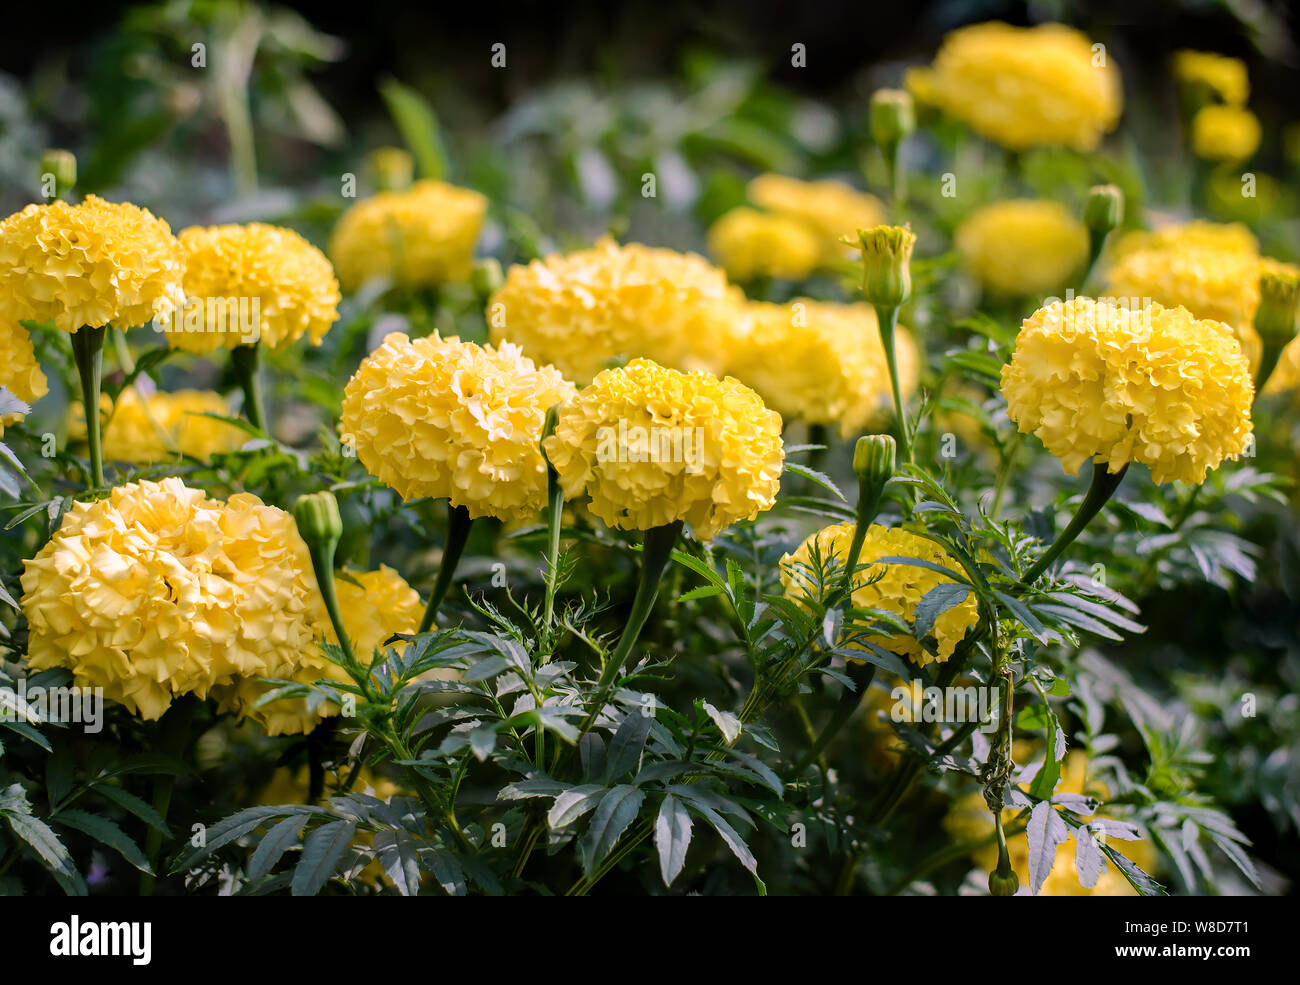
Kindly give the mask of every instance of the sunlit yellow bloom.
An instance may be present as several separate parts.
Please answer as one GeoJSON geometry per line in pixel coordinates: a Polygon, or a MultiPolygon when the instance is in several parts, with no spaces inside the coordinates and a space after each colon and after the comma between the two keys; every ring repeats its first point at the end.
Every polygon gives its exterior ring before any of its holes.
{"type": "Polygon", "coordinates": [[[0,321],[52,322],[63,331],[75,332],[84,326],[98,327],[110,324],[123,329],[168,317],[183,300],[184,257],[166,222],[130,203],[110,203],[92,195],[76,206],[60,200],[44,205],[31,205],[0,222],[0,321]]]}
{"type": "Polygon", "coordinates": [[[486,215],[487,199],[477,192],[438,181],[422,180],[399,192],[382,192],[352,205],[338,221],[327,248],[344,288],[351,293],[368,281],[386,278],[401,286],[415,287],[464,282],[469,279],[476,244],[486,215]]]}
{"type": "Polygon", "coordinates": [[[1082,223],[1060,203],[1044,200],[1010,200],[987,205],[972,212],[956,231],[955,244],[972,274],[989,290],[997,294],[1019,296],[1037,296],[1064,287],[1072,274],[1080,271],[1087,258],[1088,234],[1082,223]]]}
{"type": "MultiPolygon", "coordinates": [[[[134,388],[128,388],[120,395],[115,407],[106,394],[101,396],[104,460],[143,465],[177,459],[178,454],[201,460],[238,448],[247,438],[239,428],[203,415],[212,414],[229,416],[230,410],[225,399],[215,392],[194,390],[151,393],[143,399],[134,388]]],[[[85,441],[85,419],[82,404],[76,403],[69,410],[69,440],[85,441]]]]}
{"type": "Polygon", "coordinates": [[[179,236],[187,258],[185,280],[186,306],[164,325],[170,346],[201,354],[256,342],[272,348],[285,347],[304,335],[317,346],[338,316],[339,287],[329,262],[323,254],[293,230],[259,223],[187,228],[179,236]]]}
{"type": "Polygon", "coordinates": [[[506,521],[535,515],[545,503],[547,469],[538,447],[547,409],[572,397],[575,389],[552,366],[536,366],[511,343],[483,346],[435,335],[413,341],[396,332],[365,359],[345,388],[341,429],[365,468],[407,500],[448,497],[453,505],[466,507],[472,517],[492,516],[506,521]]]}
{"type": "Polygon", "coordinates": [[[1246,450],[1252,431],[1250,410],[1254,395],[1249,364],[1230,327],[1218,321],[1197,319],[1185,309],[1151,305],[1147,310],[1078,298],[1046,306],[1024,321],[1011,362],[1002,369],[1002,389],[1009,415],[1023,433],[1034,432],[1071,475],[1086,461],[1104,462],[1113,473],[1131,461],[1148,465],[1157,484],[1174,479],[1189,483],[1202,483],[1208,470],[1246,450]]]}
{"type": "MultiPolygon", "coordinates": [[[[893,408],[889,377],[874,310],[868,304],[836,304],[798,299],[787,305],[752,303],[746,307],[747,317],[736,322],[727,350],[727,372],[758,392],[765,404],[786,418],[837,428],[845,438],[861,433],[893,408]]],[[[901,387],[906,396],[916,391],[921,363],[910,334],[900,326],[895,335],[901,387]]]]}
{"type": "Polygon", "coordinates": [[[641,356],[681,369],[707,364],[744,297],[728,283],[725,273],[697,255],[633,244],[621,246],[605,238],[591,248],[564,255],[554,255],[508,269],[505,284],[490,297],[487,312],[493,342],[513,342],[538,363],[549,363],[578,384],[590,382],[598,372],[621,360],[641,356]]]}
{"type": "Polygon", "coordinates": [[[1248,99],[1250,89],[1247,67],[1241,60],[1215,53],[1182,50],[1175,53],[1173,64],[1174,75],[1180,85],[1196,87],[1213,96],[1223,103],[1234,106],[1244,105],[1248,99]]]}
{"type": "Polygon", "coordinates": [[[853,236],[859,228],[870,228],[886,222],[884,206],[878,199],[843,182],[831,179],[807,181],[770,173],[753,178],[746,189],[750,201],[763,210],[798,221],[809,228],[818,239],[823,262],[839,257],[852,256],[851,251],[840,241],[847,236],[853,236]]]}
{"type": "Polygon", "coordinates": [[[1063,146],[1081,150],[1095,149],[1103,135],[1116,127],[1122,108],[1121,78],[1107,50],[1073,29],[1055,23],[1020,29],[997,21],[960,28],[947,35],[924,82],[928,98],[934,101],[949,115],[964,122],[982,136],[1015,151],[1035,146],[1063,146]]]}
{"type": "Polygon", "coordinates": [[[1247,109],[1229,106],[1211,105],[1199,109],[1192,121],[1192,151],[1202,159],[1227,163],[1239,163],[1252,157],[1259,146],[1262,133],[1259,119],[1247,109]]]}
{"type": "Polygon", "coordinates": [[[1106,250],[1106,258],[1116,262],[1129,254],[1145,250],[1206,249],[1257,254],[1259,249],[1258,241],[1248,227],[1240,223],[1219,223],[1199,220],[1183,223],[1169,223],[1148,231],[1132,231],[1112,239],[1106,250]]]}
{"type": "Polygon", "coordinates": [[[720,379],[703,372],[684,374],[640,358],[623,367],[602,372],[560,411],[555,431],[545,442],[546,455],[557,471],[566,497],[589,496],[591,512],[613,528],[646,530],[678,521],[688,521],[698,539],[709,540],[729,525],[752,518],[774,505],[784,461],[780,415],[766,408],[756,393],[731,377],[720,379]]]}
{"type": "MultiPolygon", "coordinates": [[[[885,557],[917,558],[959,572],[959,564],[936,543],[906,530],[873,524],[868,527],[859,559],[861,569],[855,578],[851,602],[858,609],[881,609],[912,623],[917,604],[933,587],[954,582],[942,573],[917,565],[890,562],[874,563],[885,557]]],[[[833,569],[836,578],[842,577],[856,526],[852,522],[828,526],[809,537],[797,550],[781,558],[781,578],[787,596],[797,599],[818,594],[814,549],[828,573],[833,569]]],[[[979,615],[973,594],[938,616],[924,643],[909,635],[869,636],[864,640],[921,665],[948,660],[979,615]]]]}
{"type": "Polygon", "coordinates": [[[723,267],[730,278],[743,283],[762,277],[801,281],[813,272],[820,257],[820,244],[808,227],[798,221],[783,216],[764,213],[744,206],[732,209],[716,221],[708,233],[709,251],[723,267]]]}
{"type": "MultiPolygon", "coordinates": [[[[47,380],[37,361],[33,344],[27,330],[18,323],[0,319],[0,385],[16,398],[29,406],[38,400],[48,392],[47,380]]],[[[4,427],[19,422],[23,417],[22,413],[0,414],[0,437],[3,437],[4,427]]]]}

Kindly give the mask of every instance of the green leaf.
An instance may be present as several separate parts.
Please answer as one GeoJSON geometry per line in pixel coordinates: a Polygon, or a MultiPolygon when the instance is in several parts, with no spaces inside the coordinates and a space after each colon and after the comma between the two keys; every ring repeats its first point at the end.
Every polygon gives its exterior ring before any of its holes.
{"type": "Polygon", "coordinates": [[[448,174],[447,157],[437,115],[426,99],[414,89],[394,79],[389,79],[380,85],[380,92],[395,123],[416,160],[419,177],[428,179],[443,180],[448,174]]]}
{"type": "Polygon", "coordinates": [[[189,867],[200,857],[244,836],[271,819],[293,815],[316,815],[325,813],[321,808],[305,805],[281,805],[277,806],[257,806],[240,811],[217,823],[207,830],[204,844],[178,859],[173,866],[173,871],[181,871],[189,867]]]}
{"type": "Polygon", "coordinates": [[[315,896],[335,872],[340,858],[351,843],[357,823],[351,819],[327,823],[316,828],[306,838],[301,856],[294,870],[290,893],[295,896],[315,896]]]}
{"type": "Polygon", "coordinates": [[[377,855],[388,877],[403,896],[413,896],[418,894],[420,878],[418,853],[410,836],[405,830],[396,829],[378,832],[373,836],[377,855]]]}
{"type": "MultiPolygon", "coordinates": [[[[449,896],[464,896],[466,892],[465,877],[461,866],[454,855],[446,851],[436,849],[420,853],[420,858],[427,861],[427,868],[449,896]]],[[[466,864],[471,860],[467,856],[466,864]]]]}
{"type": "Polygon", "coordinates": [[[931,634],[937,619],[945,613],[966,601],[971,591],[970,586],[958,584],[939,584],[927,592],[916,605],[914,615],[914,625],[917,638],[922,639],[931,634]]]}
{"type": "Polygon", "coordinates": [[[554,831],[568,826],[595,808],[607,787],[597,784],[584,784],[566,790],[556,798],[547,816],[548,824],[554,831]]]}
{"type": "Polygon", "coordinates": [[[1013,597],[1001,592],[994,592],[995,597],[1012,612],[1015,617],[1025,626],[1037,641],[1045,645],[1048,641],[1047,630],[1042,624],[1025,605],[1013,597]]]}
{"type": "Polygon", "coordinates": [[[624,831],[637,815],[645,798],[644,790],[624,783],[609,790],[601,799],[586,833],[582,838],[579,848],[585,874],[590,876],[613,848],[624,831]]]}
{"type": "Polygon", "coordinates": [[[831,492],[841,501],[847,502],[846,498],[835,483],[828,475],[810,468],[787,461],[785,463],[785,471],[794,473],[810,480],[831,492]]]}
{"type": "Polygon", "coordinates": [[[269,872],[289,848],[298,842],[300,834],[309,819],[305,816],[298,815],[285,818],[273,826],[261,840],[249,861],[246,874],[249,879],[256,879],[269,872]]]}
{"type": "Polygon", "coordinates": [[[61,825],[80,831],[118,852],[125,860],[140,871],[152,875],[153,870],[143,852],[135,842],[110,820],[75,809],[65,809],[54,816],[54,820],[61,825]]]}
{"type": "Polygon", "coordinates": [[[689,811],[673,794],[666,794],[662,802],[655,822],[655,843],[659,859],[661,875],[666,886],[670,886],[682,870],[691,840],[693,823],[689,811]]]}
{"type": "Polygon", "coordinates": [[[608,784],[633,774],[638,768],[648,735],[654,721],[653,717],[634,712],[624,718],[610,744],[607,754],[607,762],[605,778],[608,784]]]}
{"type": "Polygon", "coordinates": [[[70,855],[56,833],[43,821],[27,813],[5,811],[4,815],[15,835],[32,848],[56,875],[68,895],[87,895],[87,888],[70,855]]]}
{"type": "Polygon", "coordinates": [[[142,799],[120,787],[107,783],[96,783],[93,787],[94,792],[123,808],[170,839],[171,833],[163,817],[149,804],[142,799]]]}
{"type": "Polygon", "coordinates": [[[703,709],[719,730],[725,743],[729,746],[736,741],[743,731],[743,723],[735,714],[717,709],[710,703],[705,700],[702,704],[703,709]]]}

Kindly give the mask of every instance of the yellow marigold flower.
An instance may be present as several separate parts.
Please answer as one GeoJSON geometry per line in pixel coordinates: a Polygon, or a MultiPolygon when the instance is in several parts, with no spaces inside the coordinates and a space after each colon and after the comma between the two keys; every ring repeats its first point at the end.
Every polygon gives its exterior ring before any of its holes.
{"type": "MultiPolygon", "coordinates": [[[[1075,842],[1071,839],[1059,846],[1052,870],[1038,892],[1039,896],[1136,896],[1136,892],[1110,860],[1092,889],[1084,888],[1079,881],[1075,868],[1075,842]]],[[[980,792],[973,792],[957,799],[944,820],[944,827],[955,842],[973,841],[994,832],[993,819],[980,792]]],[[[1062,764],[1062,777],[1057,793],[1090,794],[1104,801],[1109,795],[1104,785],[1086,782],[1087,758],[1083,752],[1069,752],[1062,764]]],[[[1151,842],[1145,839],[1130,841],[1113,838],[1106,843],[1149,874],[1155,869],[1156,855],[1151,842]]],[[[1023,831],[1007,838],[1008,854],[1020,881],[1020,895],[1031,895],[1028,867],[1029,850],[1027,834],[1023,831]]],[[[987,845],[972,852],[970,857],[979,868],[991,871],[997,866],[998,847],[991,841],[987,845]]],[[[1012,825],[1020,811],[1008,809],[1003,812],[1004,827],[1012,825]]]]}
{"type": "MultiPolygon", "coordinates": [[[[0,317],[0,385],[15,397],[30,406],[48,392],[47,380],[37,361],[33,344],[27,330],[20,324],[0,317]]],[[[3,437],[4,427],[16,423],[23,418],[22,413],[0,414],[0,437],[3,437]]]]}
{"type": "Polygon", "coordinates": [[[90,194],[81,204],[71,205],[61,200],[45,205],[31,205],[0,222],[0,320],[50,322],[66,332],[111,324],[122,329],[168,317],[183,300],[184,257],[166,222],[129,203],[111,203],[90,194]]]}
{"type": "Polygon", "coordinates": [[[576,389],[551,366],[537,366],[508,341],[497,348],[433,336],[412,341],[401,333],[392,333],[363,362],[344,390],[342,429],[366,469],[407,499],[448,497],[453,505],[466,507],[472,517],[492,516],[506,521],[534,515],[545,503],[547,469],[538,447],[547,409],[572,397],[576,389]]]}
{"type": "Polygon", "coordinates": [[[1149,231],[1132,231],[1115,238],[1113,244],[1108,245],[1106,255],[1109,260],[1117,262],[1132,253],[1145,250],[1203,249],[1258,254],[1259,242],[1248,227],[1240,223],[1218,223],[1201,220],[1194,220],[1186,223],[1169,223],[1149,231]]]}
{"type": "Polygon", "coordinates": [[[382,192],[353,204],[338,221],[327,248],[344,288],[351,292],[372,279],[387,278],[402,286],[415,287],[464,282],[470,278],[475,247],[486,215],[487,199],[477,192],[438,181],[422,180],[399,192],[382,192]]]}
{"type": "Polygon", "coordinates": [[[317,346],[338,316],[339,286],[329,262],[321,252],[293,230],[259,223],[187,228],[178,237],[188,259],[184,283],[187,297],[185,306],[163,324],[170,346],[199,354],[256,342],[272,348],[287,346],[305,334],[317,346]]]}
{"type": "MultiPolygon", "coordinates": [[[[340,571],[335,582],[343,624],[359,660],[366,661],[394,634],[414,634],[418,629],[424,606],[415,590],[393,569],[384,566],[369,572],[340,571]]],[[[280,698],[259,706],[258,701],[277,686],[252,677],[246,677],[216,692],[221,710],[235,712],[258,721],[269,735],[307,734],[324,718],[338,715],[338,706],[324,701],[313,709],[305,698],[280,698]]],[[[280,672],[261,675],[308,684],[323,680],[352,682],[344,669],[331,662],[316,643],[320,636],[337,645],[339,639],[327,617],[315,627],[317,635],[297,656],[296,663],[282,667],[280,672]]],[[[437,671],[437,677],[457,676],[455,671],[437,671]]]]}
{"type": "Polygon", "coordinates": [[[795,220],[779,215],[768,214],[743,206],[732,209],[717,220],[708,232],[709,251],[733,280],[746,282],[762,276],[786,280],[803,280],[813,272],[820,258],[821,248],[817,238],[807,226],[795,220]]]}
{"type": "MultiPolygon", "coordinates": [[[[214,454],[233,451],[247,439],[239,428],[203,415],[212,414],[228,416],[230,412],[226,400],[213,391],[186,390],[152,393],[143,398],[134,388],[128,388],[120,395],[115,407],[107,395],[101,395],[104,460],[144,465],[173,460],[180,454],[200,460],[210,459],[214,454]]],[[[86,436],[84,409],[78,402],[69,409],[69,437],[70,441],[84,441],[86,436]]]]}
{"type": "Polygon", "coordinates": [[[1019,29],[997,21],[960,28],[946,35],[927,80],[934,100],[945,113],[965,123],[982,136],[1015,151],[1037,146],[1061,146],[1091,151],[1118,122],[1122,107],[1121,78],[1107,51],[1097,51],[1085,35],[1057,23],[1019,29]]]}
{"type": "Polygon", "coordinates": [[[24,568],[22,606],[30,628],[28,664],[34,670],[65,666],[79,685],[103,687],[105,696],[146,719],[158,719],[174,698],[191,692],[201,697],[241,676],[285,676],[295,670],[325,616],[307,552],[290,515],[248,494],[237,494],[223,504],[185,486],[177,477],[157,483],[146,481],[116,487],[106,500],[75,503],[52,538],[24,568]]]}
{"type": "Polygon", "coordinates": [[[490,296],[487,312],[493,343],[514,342],[538,362],[548,363],[579,384],[590,382],[597,373],[623,358],[648,357],[668,366],[689,368],[715,348],[744,298],[728,282],[725,274],[698,255],[632,244],[621,246],[605,238],[590,249],[549,257],[509,268],[504,285],[490,296]]]}
{"type": "Polygon", "coordinates": [[[1182,50],[1175,53],[1173,63],[1174,77],[1180,85],[1196,87],[1211,95],[1226,104],[1234,106],[1244,105],[1248,100],[1250,88],[1247,67],[1241,60],[1216,53],[1182,50]]]}
{"type": "Polygon", "coordinates": [[[1088,251],[1088,233],[1082,222],[1060,203],[1044,200],[1007,200],[975,209],[956,231],[955,244],[973,275],[987,289],[996,294],[1019,296],[1037,296],[1062,287],[1086,262],[1088,251]]]}
{"type": "Polygon", "coordinates": [[[766,408],[756,393],[731,377],[721,379],[704,372],[685,374],[640,358],[623,367],[604,371],[560,410],[554,433],[546,439],[545,448],[567,498],[588,495],[591,512],[612,528],[645,530],[678,521],[689,522],[698,540],[710,540],[729,525],[752,518],[774,505],[784,461],[780,415],[766,408]]]}
{"type": "MultiPolygon", "coordinates": [[[[936,585],[953,583],[952,579],[929,568],[897,563],[874,564],[883,557],[916,557],[959,572],[959,565],[937,543],[905,530],[874,524],[868,526],[858,564],[872,566],[859,572],[852,595],[853,606],[863,609],[881,609],[912,623],[917,603],[936,585]]],[[[938,617],[927,638],[933,638],[933,646],[924,646],[916,638],[901,635],[868,637],[867,641],[923,666],[933,661],[947,661],[967,632],[979,620],[975,597],[970,596],[938,617]]],[[[842,573],[855,530],[854,522],[830,525],[810,536],[795,551],[781,558],[780,574],[786,595],[796,598],[817,592],[812,567],[814,544],[825,566],[837,561],[837,570],[842,573]]]]}
{"type": "MultiPolygon", "coordinates": [[[[758,392],[765,404],[787,418],[814,424],[837,426],[843,438],[859,434],[893,408],[888,372],[873,307],[866,304],[834,304],[799,298],[789,304],[750,303],[744,319],[738,320],[727,348],[727,372],[758,392]]],[[[920,360],[911,335],[901,328],[895,333],[900,377],[905,395],[914,392],[918,383],[920,360]]]]}
{"type": "Polygon", "coordinates": [[[1214,320],[1199,320],[1185,309],[1151,305],[1149,309],[1135,309],[1083,297],[1046,306],[1024,321],[1011,362],[1002,370],[1002,388],[1010,416],[1022,433],[1034,432],[1072,475],[1088,460],[1107,464],[1112,473],[1133,461],[1148,465],[1157,484],[1174,479],[1200,484],[1209,469],[1244,452],[1252,431],[1250,409],[1255,395],[1248,361],[1229,327],[1214,320]]]}
{"type": "Polygon", "coordinates": [[[1259,120],[1251,111],[1239,107],[1215,105],[1208,105],[1199,110],[1193,119],[1191,140],[1193,152],[1202,159],[1227,163],[1239,163],[1253,156],[1260,144],[1262,132],[1259,120]]]}
{"type": "Polygon", "coordinates": [[[886,223],[885,208],[878,199],[843,182],[831,179],[807,181],[770,173],[757,176],[748,184],[747,193],[749,200],[763,210],[798,221],[808,227],[819,240],[822,261],[853,255],[841,241],[845,236],[854,236],[859,228],[870,228],[886,223]]]}

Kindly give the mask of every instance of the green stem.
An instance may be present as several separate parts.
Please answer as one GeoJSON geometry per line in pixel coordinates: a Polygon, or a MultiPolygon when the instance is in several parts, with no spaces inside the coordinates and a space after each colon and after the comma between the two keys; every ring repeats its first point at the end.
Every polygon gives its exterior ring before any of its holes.
{"type": "Polygon", "coordinates": [[[349,662],[355,666],[357,662],[351,641],[344,627],[337,595],[333,566],[334,549],[309,543],[309,551],[322,599],[338,639],[340,648],[349,662]]]}
{"type": "Polygon", "coordinates": [[[885,352],[898,428],[899,444],[904,462],[911,465],[913,461],[911,442],[897,365],[896,350],[896,329],[899,310],[897,306],[887,306],[875,305],[881,341],[885,352]]]}
{"type": "Polygon", "coordinates": [[[92,327],[84,326],[72,335],[72,348],[80,379],[87,434],[87,440],[92,482],[96,488],[105,486],[101,440],[101,425],[99,412],[102,372],[102,351],[108,326],[92,327]]]}
{"type": "Polygon", "coordinates": [[[1078,510],[1068,526],[1022,577],[1021,584],[1031,585],[1069,546],[1089,522],[1104,506],[1118,487],[1127,470],[1127,463],[1117,472],[1111,473],[1105,463],[1096,463],[1088,490],[1078,510]]]}
{"type": "Polygon", "coordinates": [[[553,621],[555,596],[557,590],[558,560],[561,538],[564,495],[554,471],[549,470],[548,487],[549,497],[546,587],[543,625],[549,629],[553,621]]]}
{"type": "Polygon", "coordinates": [[[436,581],[418,631],[422,633],[428,632],[434,624],[434,620],[452,582],[456,568],[465,548],[473,522],[466,508],[452,505],[448,502],[448,527],[446,541],[436,581]]]}
{"type": "Polygon", "coordinates": [[[265,412],[263,400],[260,373],[260,344],[256,342],[249,345],[237,345],[231,352],[232,365],[244,394],[244,412],[250,423],[263,433],[267,433],[265,412]]]}

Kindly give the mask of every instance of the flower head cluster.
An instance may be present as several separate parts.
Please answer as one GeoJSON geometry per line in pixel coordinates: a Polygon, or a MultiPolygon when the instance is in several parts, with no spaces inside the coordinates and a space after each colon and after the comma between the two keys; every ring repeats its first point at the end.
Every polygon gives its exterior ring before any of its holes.
{"type": "Polygon", "coordinates": [[[66,332],[109,324],[124,329],[168,317],[183,301],[184,256],[166,222],[130,203],[111,203],[92,195],[76,206],[59,200],[45,205],[31,205],[0,222],[0,320],[50,322],[66,332]]]}
{"type": "Polygon", "coordinates": [[[486,215],[487,199],[477,192],[438,181],[421,180],[402,191],[382,192],[354,204],[343,214],[333,232],[327,249],[345,289],[351,292],[372,279],[387,278],[402,286],[415,287],[464,282],[470,278],[475,247],[486,215]]]}
{"type": "MultiPolygon", "coordinates": [[[[1136,892],[1112,863],[1108,863],[1095,884],[1090,888],[1082,886],[1075,868],[1075,849],[1073,840],[1068,839],[1058,846],[1053,866],[1038,892],[1039,896],[1136,896],[1136,892]]],[[[987,844],[971,853],[972,860],[983,869],[993,871],[998,859],[998,848],[993,838],[994,822],[981,792],[973,792],[956,800],[943,823],[948,835],[957,843],[976,843],[987,836],[987,844]]],[[[1068,754],[1062,764],[1062,778],[1056,794],[1087,794],[1104,801],[1109,795],[1104,786],[1087,781],[1087,756],[1078,750],[1068,754]]],[[[1028,835],[1022,832],[1006,838],[1010,861],[1019,878],[1020,895],[1030,895],[1028,835]]],[[[1144,839],[1129,841],[1116,838],[1109,842],[1110,847],[1119,851],[1145,872],[1152,871],[1156,858],[1150,842],[1144,839]]],[[[1004,826],[1010,826],[1018,811],[1009,807],[1003,814],[1004,826]]]]}
{"type": "MultiPolygon", "coordinates": [[[[225,399],[213,391],[188,390],[157,392],[143,396],[131,387],[121,393],[115,404],[105,395],[100,396],[104,458],[108,460],[143,465],[172,460],[179,454],[206,461],[216,454],[235,450],[247,439],[244,433],[234,426],[204,415],[212,414],[228,416],[229,408],[225,399]]],[[[85,420],[83,407],[78,403],[72,406],[69,417],[69,439],[75,441],[85,440],[85,420]]]]}
{"type": "Polygon", "coordinates": [[[1262,133],[1260,121],[1251,111],[1243,107],[1216,105],[1207,105],[1198,111],[1192,121],[1191,141],[1193,152],[1202,159],[1232,164],[1244,161],[1253,156],[1260,144],[1262,133]]]}
{"type": "Polygon", "coordinates": [[[1188,222],[1167,224],[1152,230],[1127,232],[1107,246],[1107,259],[1117,262],[1132,253],[1147,250],[1210,249],[1226,252],[1258,253],[1259,247],[1258,240],[1246,225],[1239,223],[1219,223],[1202,220],[1193,220],[1188,222]]]}
{"type": "Polygon", "coordinates": [[[1083,224],[1061,204],[1046,200],[1008,200],[987,205],[972,212],[956,231],[955,244],[972,274],[988,290],[996,294],[1015,296],[1037,296],[1062,287],[1085,262],[1088,249],[1088,234],[1083,224]]]}
{"type": "MultiPolygon", "coordinates": [[[[798,299],[787,305],[754,302],[747,306],[745,319],[738,320],[727,348],[727,372],[759,393],[766,405],[788,419],[837,427],[845,439],[864,431],[892,406],[888,371],[874,309],[868,304],[837,304],[798,299]]],[[[900,382],[905,394],[915,391],[919,374],[919,358],[911,335],[901,328],[895,331],[900,382]]]]}
{"type": "MultiPolygon", "coordinates": [[[[16,322],[0,319],[0,385],[19,400],[28,405],[32,404],[48,392],[47,380],[39,366],[31,339],[26,329],[16,322]]],[[[5,414],[0,412],[0,437],[4,436],[4,426],[13,424],[22,419],[22,413],[5,414]]]]}
{"type": "MultiPolygon", "coordinates": [[[[372,653],[394,634],[414,634],[418,629],[423,609],[418,593],[394,570],[383,565],[377,570],[365,572],[346,571],[337,573],[336,588],[344,628],[360,661],[368,662],[372,653]]],[[[264,703],[258,703],[277,686],[253,677],[242,677],[230,686],[217,689],[220,708],[256,720],[269,735],[305,734],[323,719],[338,714],[338,707],[328,701],[312,705],[306,698],[280,698],[264,703]]],[[[329,660],[314,639],[297,656],[296,661],[264,676],[309,684],[324,680],[351,682],[345,670],[329,660]]],[[[316,627],[317,636],[337,645],[338,639],[328,618],[316,627]]]]}
{"type": "Polygon", "coordinates": [[[1246,449],[1252,430],[1250,410],[1254,395],[1249,364],[1229,326],[1213,320],[1199,320],[1184,308],[1131,308],[1082,297],[1045,306],[1023,323],[1012,361],[1002,369],[1002,389],[1009,415],[1023,433],[1034,432],[1071,475],[1090,458],[1116,472],[1131,461],[1148,465],[1157,484],[1174,479],[1197,484],[1226,458],[1236,458],[1246,449]]]}
{"type": "Polygon", "coordinates": [[[685,374],[639,358],[623,367],[604,371],[560,410],[554,433],[545,442],[546,455],[558,473],[566,498],[587,494],[592,514],[616,528],[645,530],[679,521],[689,522],[697,538],[708,541],[732,523],[751,519],[774,504],[784,463],[780,415],[766,407],[755,392],[731,377],[720,379],[704,372],[685,374]]]}
{"type": "Polygon", "coordinates": [[[241,677],[285,676],[297,669],[301,654],[310,650],[324,614],[307,550],[289,514],[244,493],[219,502],[171,477],[158,483],[145,481],[115,488],[106,500],[75,503],[50,541],[24,566],[22,607],[30,628],[28,663],[32,669],[67,667],[79,685],[102,687],[106,696],[146,719],[158,719],[175,698],[192,692],[200,697],[241,677]]]}
{"type": "Polygon", "coordinates": [[[1181,86],[1194,88],[1220,102],[1230,106],[1242,106],[1248,101],[1250,89],[1247,67],[1241,60],[1216,53],[1181,50],[1174,54],[1173,71],[1176,82],[1181,86]]]}
{"type": "MultiPolygon", "coordinates": [[[[917,558],[951,570],[959,570],[956,562],[937,543],[905,530],[873,524],[868,527],[859,559],[860,570],[855,578],[851,601],[856,608],[887,611],[912,624],[918,602],[937,585],[954,583],[952,578],[930,568],[894,561],[875,563],[887,557],[917,558]]],[[[836,569],[842,573],[856,528],[852,522],[828,526],[809,537],[792,553],[781,558],[781,578],[787,596],[797,599],[818,592],[816,557],[827,570],[834,560],[836,569]]],[[[979,619],[974,596],[970,596],[940,615],[925,637],[933,642],[925,646],[913,636],[872,636],[865,640],[923,666],[934,661],[947,661],[967,632],[979,619]]]]}
{"type": "Polygon", "coordinates": [[[965,123],[982,136],[1015,151],[1037,146],[1063,146],[1081,150],[1094,150],[1103,136],[1117,125],[1123,104],[1119,73],[1105,50],[1098,51],[1085,35],[1057,23],[1022,29],[995,21],[961,28],[947,35],[928,74],[910,81],[947,114],[965,123]]]}
{"type": "Polygon", "coordinates": [[[447,497],[454,506],[464,506],[472,517],[492,516],[504,520],[531,517],[545,503],[546,467],[538,446],[548,408],[572,397],[575,388],[550,366],[537,367],[512,344],[481,346],[437,335],[412,341],[396,332],[366,358],[345,388],[341,429],[368,470],[406,499],[447,497]]]}
{"type": "Polygon", "coordinates": [[[492,295],[487,308],[493,342],[513,341],[535,360],[551,364],[577,383],[590,382],[598,372],[622,358],[644,356],[669,366],[689,367],[708,354],[737,313],[741,300],[739,290],[729,285],[725,273],[697,255],[633,244],[621,246],[606,238],[591,248],[510,267],[504,285],[492,295]]]}
{"type": "Polygon", "coordinates": [[[802,280],[812,273],[821,258],[821,244],[812,231],[798,220],[779,215],[765,213],[741,205],[727,212],[714,223],[708,234],[709,250],[733,280],[745,282],[764,277],[788,280],[802,280]]]}
{"type": "Polygon", "coordinates": [[[317,346],[338,316],[339,286],[329,262],[323,254],[293,230],[259,223],[187,228],[179,236],[188,261],[184,281],[187,298],[185,308],[164,324],[170,346],[201,354],[254,342],[273,348],[288,346],[304,335],[317,346]]]}
{"type": "Polygon", "coordinates": [[[857,190],[843,182],[831,179],[807,181],[770,173],[754,177],[747,187],[748,198],[755,205],[769,213],[794,220],[806,226],[818,239],[822,261],[849,255],[841,242],[845,236],[852,236],[857,229],[874,227],[886,221],[884,205],[873,196],[857,190]]]}

